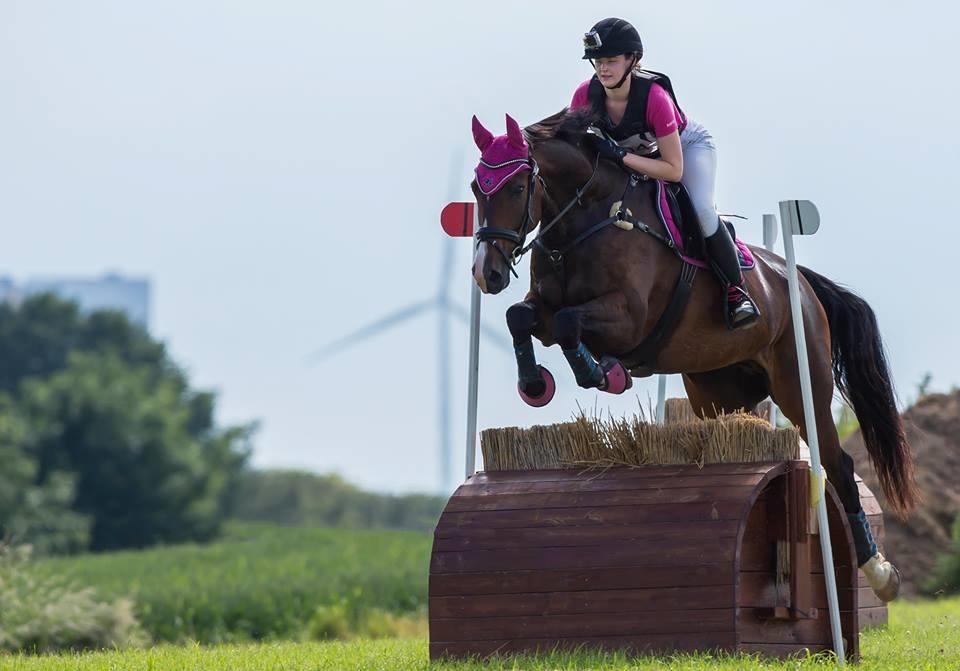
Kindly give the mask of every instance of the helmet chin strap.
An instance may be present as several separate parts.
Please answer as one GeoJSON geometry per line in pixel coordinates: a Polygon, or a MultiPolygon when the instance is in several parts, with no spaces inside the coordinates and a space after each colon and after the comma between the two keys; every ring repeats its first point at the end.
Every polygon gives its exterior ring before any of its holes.
{"type": "Polygon", "coordinates": [[[637,62],[636,56],[634,54],[631,58],[631,63],[627,69],[625,73],[618,82],[618,83],[611,87],[609,87],[611,90],[620,88],[624,84],[626,80],[630,75],[636,66],[637,62]]]}

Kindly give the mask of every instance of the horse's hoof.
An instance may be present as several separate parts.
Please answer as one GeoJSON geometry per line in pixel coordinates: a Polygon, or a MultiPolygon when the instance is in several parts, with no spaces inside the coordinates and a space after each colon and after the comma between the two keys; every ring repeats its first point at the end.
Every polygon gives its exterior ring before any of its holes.
{"type": "Polygon", "coordinates": [[[609,393],[619,395],[632,387],[632,379],[629,372],[620,361],[612,357],[602,357],[600,364],[604,372],[606,385],[601,390],[609,393]]]}
{"type": "Polygon", "coordinates": [[[901,586],[901,574],[895,565],[885,559],[882,554],[878,552],[861,567],[871,587],[878,598],[885,602],[893,601],[898,596],[901,586]]]}
{"type": "Polygon", "coordinates": [[[539,364],[537,367],[542,378],[543,390],[539,395],[530,395],[526,393],[520,383],[518,383],[518,392],[524,402],[533,407],[542,407],[548,404],[554,397],[556,390],[556,386],[554,378],[548,369],[539,364]]]}

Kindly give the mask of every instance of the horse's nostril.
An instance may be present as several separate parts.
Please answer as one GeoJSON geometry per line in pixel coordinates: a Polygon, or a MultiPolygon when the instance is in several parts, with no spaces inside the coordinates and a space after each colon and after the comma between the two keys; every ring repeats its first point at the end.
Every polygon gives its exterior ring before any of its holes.
{"type": "Polygon", "coordinates": [[[490,270],[488,273],[487,280],[489,284],[494,285],[499,285],[502,279],[501,273],[495,270],[490,270]]]}

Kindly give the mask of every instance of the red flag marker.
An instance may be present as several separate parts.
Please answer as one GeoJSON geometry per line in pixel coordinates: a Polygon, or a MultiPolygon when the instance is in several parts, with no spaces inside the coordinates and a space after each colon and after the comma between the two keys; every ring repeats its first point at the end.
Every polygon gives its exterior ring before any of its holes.
{"type": "Polygon", "coordinates": [[[474,233],[474,213],[475,203],[471,202],[451,202],[444,207],[441,213],[441,225],[444,231],[451,237],[472,237],[474,233]]]}

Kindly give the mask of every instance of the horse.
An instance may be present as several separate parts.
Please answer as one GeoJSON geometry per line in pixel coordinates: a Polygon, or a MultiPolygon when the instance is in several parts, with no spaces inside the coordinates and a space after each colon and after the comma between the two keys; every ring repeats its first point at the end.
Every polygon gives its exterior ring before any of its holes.
{"type": "MultiPolygon", "coordinates": [[[[596,120],[589,112],[564,110],[524,129],[507,114],[507,135],[495,137],[474,116],[473,135],[482,156],[471,185],[479,213],[473,274],[482,292],[495,295],[507,287],[517,262],[530,251],[530,288],[523,301],[507,308],[506,318],[516,351],[519,394],[532,406],[542,406],[553,397],[555,378],[536,362],[532,337],[548,347],[559,343],[580,386],[616,394],[630,388],[632,378],[660,373],[681,375],[690,402],[700,418],[753,409],[769,395],[807,441],[785,261],[764,248],[749,247],[755,265],[743,278],[761,316],[749,330],[729,330],[723,320],[723,288],[713,273],[693,273],[667,235],[662,211],[656,207],[665,184],[633,174],[596,154],[588,137],[596,120]],[[675,287],[687,290],[686,305],[679,314],[674,304],[675,287]],[[673,324],[664,328],[664,315],[672,311],[673,324]]],[[[860,502],[852,458],[841,448],[831,409],[835,385],[855,412],[870,456],[892,511],[903,519],[919,502],[910,447],[897,409],[895,393],[875,313],[860,296],[808,268],[799,267],[800,292],[822,463],[845,508],[853,531],[858,561],[878,597],[889,602],[899,593],[900,573],[877,549],[860,502]]]]}

